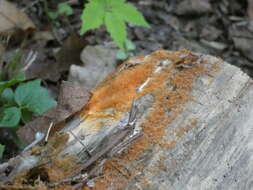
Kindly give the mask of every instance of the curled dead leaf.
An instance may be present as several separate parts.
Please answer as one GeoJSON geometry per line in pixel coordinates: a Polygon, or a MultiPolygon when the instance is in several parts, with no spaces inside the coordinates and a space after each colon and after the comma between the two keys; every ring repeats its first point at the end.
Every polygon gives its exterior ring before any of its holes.
{"type": "Polygon", "coordinates": [[[4,0],[0,0],[0,34],[4,32],[16,29],[26,30],[30,28],[35,28],[35,26],[34,24],[25,13],[16,8],[13,4],[9,2],[4,0]]]}

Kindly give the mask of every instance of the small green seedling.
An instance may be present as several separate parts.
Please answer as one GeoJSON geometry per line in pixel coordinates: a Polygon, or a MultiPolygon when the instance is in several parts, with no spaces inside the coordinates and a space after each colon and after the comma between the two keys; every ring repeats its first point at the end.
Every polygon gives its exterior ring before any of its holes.
{"type": "Polygon", "coordinates": [[[2,159],[3,155],[3,154],[5,147],[4,145],[0,144],[0,161],[2,159]]]}
{"type": "Polygon", "coordinates": [[[41,81],[40,80],[36,80],[18,84],[17,88],[14,90],[11,88],[7,88],[17,83],[21,82],[25,78],[17,78],[10,81],[0,82],[0,89],[2,92],[0,95],[1,106],[0,115],[0,127],[8,128],[17,127],[21,121],[25,123],[31,120],[33,116],[40,115],[46,111],[50,108],[56,106],[56,101],[51,98],[47,90],[40,85],[41,81]]]}
{"type": "Polygon", "coordinates": [[[146,27],[150,27],[141,13],[131,4],[125,2],[125,0],[88,0],[90,1],[86,4],[81,17],[82,23],[81,32],[79,33],[83,34],[89,30],[98,28],[104,24],[107,30],[110,34],[112,38],[120,49],[126,52],[125,45],[127,39],[126,22],[134,25],[146,27]]]}
{"type": "MultiPolygon", "coordinates": [[[[14,142],[20,147],[20,142],[15,132],[19,127],[19,126],[32,120],[33,116],[37,116],[42,114],[52,107],[56,106],[56,101],[50,97],[49,93],[46,88],[41,87],[41,80],[35,80],[27,82],[24,82],[25,79],[24,74],[20,74],[9,81],[4,81],[0,82],[0,128],[5,128],[9,129],[14,138],[14,142]]],[[[0,154],[4,149],[3,145],[0,145],[0,154]]]]}
{"type": "Polygon", "coordinates": [[[67,3],[61,3],[59,4],[58,5],[57,11],[48,10],[47,12],[47,16],[51,19],[56,26],[59,26],[60,24],[60,22],[56,20],[60,17],[58,16],[69,16],[73,15],[73,10],[71,6],[67,3]]]}
{"type": "MultiPolygon", "coordinates": [[[[21,63],[20,65],[21,59],[21,55],[20,51],[15,51],[17,52],[14,52],[11,58],[11,59],[8,64],[4,65],[1,69],[0,67],[0,81],[5,80],[7,80],[9,78],[13,78],[11,77],[17,76],[21,69],[21,63]]],[[[0,90],[1,88],[1,81],[0,83],[0,90]]]]}
{"type": "Polygon", "coordinates": [[[120,60],[124,60],[131,56],[133,56],[133,52],[131,51],[133,51],[137,48],[136,47],[133,42],[127,39],[126,40],[124,44],[125,48],[124,46],[124,50],[120,49],[118,51],[116,55],[116,58],[120,60]]]}
{"type": "Polygon", "coordinates": [[[69,16],[73,15],[73,10],[71,6],[67,3],[60,3],[58,6],[58,11],[57,11],[60,15],[64,15],[69,16]]]}

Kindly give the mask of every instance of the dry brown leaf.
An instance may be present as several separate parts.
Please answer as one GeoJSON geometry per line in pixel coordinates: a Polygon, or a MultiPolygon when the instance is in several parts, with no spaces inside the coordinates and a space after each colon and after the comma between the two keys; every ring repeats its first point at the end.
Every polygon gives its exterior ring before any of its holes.
{"type": "Polygon", "coordinates": [[[84,40],[75,34],[71,34],[63,43],[63,45],[60,50],[56,53],[52,53],[52,50],[46,47],[46,43],[51,40],[53,40],[53,36],[47,31],[42,32],[36,32],[34,38],[35,42],[40,42],[32,45],[26,50],[27,54],[31,51],[36,51],[37,53],[36,61],[30,65],[25,74],[27,79],[35,78],[39,78],[56,82],[61,78],[61,75],[68,71],[72,63],[77,65],[81,63],[80,56],[81,51],[86,44],[84,40]],[[56,59],[52,59],[52,57],[55,58],[56,59]]]}
{"type": "Polygon", "coordinates": [[[64,42],[62,47],[60,51],[56,53],[55,57],[59,66],[58,69],[60,71],[64,71],[69,70],[71,64],[80,65],[81,63],[80,56],[81,52],[86,45],[86,41],[82,38],[77,35],[78,34],[72,33],[64,42]]]}
{"type": "Polygon", "coordinates": [[[81,60],[83,64],[79,66],[74,64],[70,67],[68,80],[75,83],[81,85],[79,86],[84,86],[89,89],[93,88],[100,82],[110,73],[115,70],[117,60],[116,59],[116,55],[117,51],[116,48],[109,44],[103,46],[99,45],[95,46],[88,46],[84,48],[80,56],[81,60]]]}
{"type": "Polygon", "coordinates": [[[17,29],[26,30],[31,28],[34,29],[35,27],[35,26],[25,13],[16,8],[13,4],[5,0],[0,0],[0,34],[9,31],[17,29]]]}

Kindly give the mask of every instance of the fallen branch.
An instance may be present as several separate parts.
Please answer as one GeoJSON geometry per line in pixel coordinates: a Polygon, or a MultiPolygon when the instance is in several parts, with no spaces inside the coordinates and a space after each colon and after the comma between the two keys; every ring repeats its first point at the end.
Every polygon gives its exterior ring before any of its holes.
{"type": "Polygon", "coordinates": [[[92,91],[92,96],[83,109],[65,124],[61,130],[48,140],[46,145],[36,146],[22,155],[12,159],[7,163],[0,165],[0,179],[3,189],[13,189],[18,184],[21,188],[26,187],[55,189],[59,188],[66,189],[81,188],[85,189],[89,181],[95,177],[93,189],[164,189],[218,189],[215,187],[228,187],[234,189],[241,189],[245,181],[249,182],[251,178],[250,172],[237,176],[247,170],[252,170],[249,166],[251,162],[248,156],[251,139],[250,115],[253,103],[252,97],[253,93],[252,80],[238,69],[214,57],[195,53],[185,50],[173,52],[161,50],[148,55],[131,58],[113,73],[108,78],[92,91]],[[234,178],[239,178],[235,183],[230,181],[234,178]],[[245,160],[244,165],[236,164],[245,160]],[[246,142],[242,137],[247,138],[246,142]]]}

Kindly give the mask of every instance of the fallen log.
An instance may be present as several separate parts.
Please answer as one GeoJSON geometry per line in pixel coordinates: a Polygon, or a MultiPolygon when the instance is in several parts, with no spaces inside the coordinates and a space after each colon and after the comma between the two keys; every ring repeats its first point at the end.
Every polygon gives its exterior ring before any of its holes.
{"type": "Polygon", "coordinates": [[[253,169],[252,148],[253,136],[252,123],[252,98],[253,93],[252,80],[237,68],[226,63],[222,60],[212,56],[199,54],[186,50],[181,50],[175,52],[160,50],[149,55],[130,58],[100,84],[92,90],[92,96],[81,112],[74,117],[44,145],[34,147],[0,166],[0,177],[1,189],[88,189],[92,186],[92,189],[158,189],[163,190],[174,189],[252,189],[253,183],[252,173],[253,169]]]}

